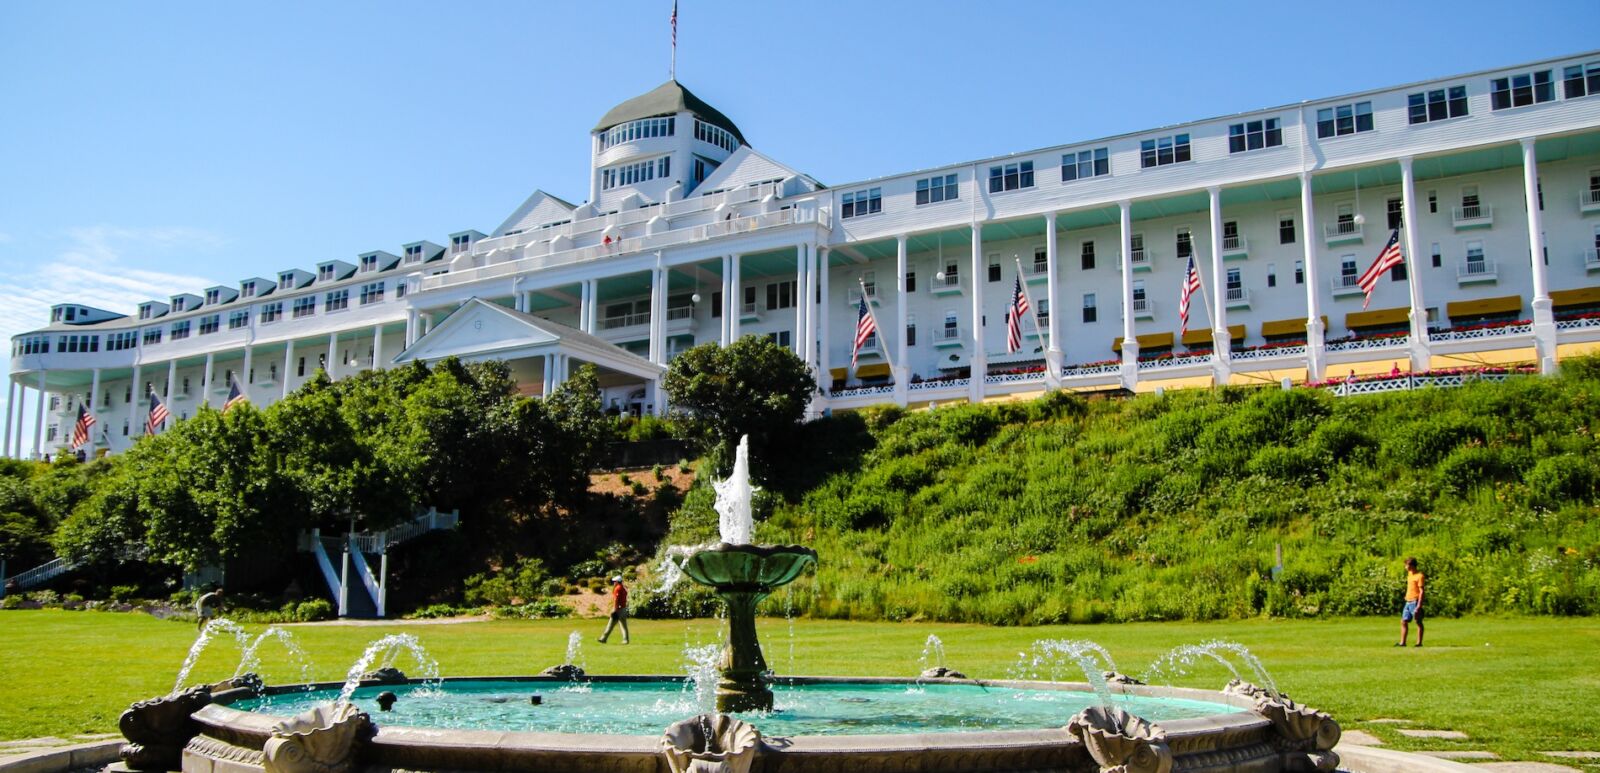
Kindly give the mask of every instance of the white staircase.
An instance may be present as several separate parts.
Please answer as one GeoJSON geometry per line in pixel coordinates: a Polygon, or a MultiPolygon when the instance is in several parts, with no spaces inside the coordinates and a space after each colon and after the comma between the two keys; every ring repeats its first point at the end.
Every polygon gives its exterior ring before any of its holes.
{"type": "Polygon", "coordinates": [[[365,614],[368,609],[379,618],[386,616],[386,580],[389,548],[432,532],[455,528],[459,522],[459,513],[455,511],[443,513],[432,507],[412,520],[383,531],[366,533],[349,533],[342,539],[322,536],[319,529],[300,533],[299,546],[301,551],[312,553],[322,575],[337,603],[339,617],[365,614]],[[375,573],[367,555],[377,555],[378,567],[375,573]],[[352,571],[360,587],[352,594],[352,571]],[[337,564],[331,556],[336,552],[341,554],[337,564]]]}

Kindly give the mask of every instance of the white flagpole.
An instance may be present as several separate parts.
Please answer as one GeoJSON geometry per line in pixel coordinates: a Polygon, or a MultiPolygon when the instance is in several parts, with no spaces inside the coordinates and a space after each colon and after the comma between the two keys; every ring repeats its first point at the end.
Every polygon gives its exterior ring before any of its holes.
{"type": "MultiPolygon", "coordinates": [[[[1211,304],[1204,279],[1204,273],[1200,266],[1199,261],[1194,261],[1196,269],[1196,273],[1200,286],[1200,291],[1207,315],[1208,328],[1214,327],[1214,322],[1211,304]]],[[[1192,254],[1189,260],[1194,260],[1192,254]]],[[[1216,343],[1213,340],[1213,349],[1216,343]]],[[[1187,282],[1187,276],[1183,280],[1187,282]]]]}
{"type": "Polygon", "coordinates": [[[1048,326],[1041,326],[1038,321],[1039,308],[1035,303],[1027,289],[1027,282],[1024,276],[1020,258],[1014,255],[1014,261],[1017,267],[1019,284],[1030,309],[1030,318],[1036,331],[1041,332],[1041,339],[1045,342],[1047,350],[1052,342],[1049,338],[1048,326]]]}
{"type": "Polygon", "coordinates": [[[890,354],[884,331],[872,307],[871,299],[868,295],[862,278],[858,277],[858,286],[862,293],[861,297],[869,316],[873,319],[874,327],[877,332],[878,343],[882,354],[890,368],[891,376],[895,373],[894,361],[890,354]]]}

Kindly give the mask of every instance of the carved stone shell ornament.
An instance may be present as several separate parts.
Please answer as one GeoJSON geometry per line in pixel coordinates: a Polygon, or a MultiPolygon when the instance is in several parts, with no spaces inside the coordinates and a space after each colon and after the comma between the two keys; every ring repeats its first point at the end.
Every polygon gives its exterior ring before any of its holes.
{"type": "Polygon", "coordinates": [[[540,674],[549,677],[571,681],[581,679],[585,676],[585,671],[581,667],[571,664],[561,664],[544,669],[540,674]]]}
{"type": "Polygon", "coordinates": [[[1342,729],[1328,714],[1296,703],[1290,699],[1274,700],[1264,696],[1256,699],[1255,712],[1272,722],[1275,733],[1275,744],[1282,754],[1285,771],[1331,771],[1337,768],[1339,756],[1331,750],[1340,740],[1342,729]]]}
{"type": "Polygon", "coordinates": [[[661,749],[671,773],[749,773],[761,744],[759,730],[753,725],[723,714],[703,714],[676,722],[668,726],[661,741],[661,749]]]}
{"type": "Polygon", "coordinates": [[[200,730],[190,716],[211,702],[211,686],[197,686],[183,692],[133,703],[119,718],[119,729],[129,742],[120,748],[119,756],[130,769],[159,771],[174,770],[180,766],[183,748],[200,730]]]}
{"type": "Polygon", "coordinates": [[[1080,712],[1069,721],[1065,731],[1079,739],[1099,766],[1100,773],[1170,773],[1173,761],[1172,753],[1166,742],[1165,732],[1158,726],[1119,708],[1092,706],[1080,712]]]}
{"type": "Polygon", "coordinates": [[[372,729],[370,718],[350,703],[320,705],[277,724],[271,729],[271,736],[263,747],[264,767],[267,773],[346,773],[353,769],[358,743],[370,737],[372,729]]]}

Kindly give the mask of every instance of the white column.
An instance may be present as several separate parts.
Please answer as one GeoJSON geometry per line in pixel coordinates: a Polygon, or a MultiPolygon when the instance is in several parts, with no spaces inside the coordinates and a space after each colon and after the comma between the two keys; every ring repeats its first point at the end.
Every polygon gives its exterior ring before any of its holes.
{"type": "Polygon", "coordinates": [[[730,345],[740,339],[740,320],[743,308],[743,301],[741,269],[741,256],[737,253],[730,256],[731,296],[731,304],[732,314],[726,319],[729,327],[728,340],[730,345]]]}
{"type": "MultiPolygon", "coordinates": [[[[132,369],[129,395],[131,399],[129,403],[127,419],[131,438],[141,435],[142,422],[139,415],[140,405],[146,401],[148,395],[143,388],[141,377],[141,365],[136,363],[132,369]]],[[[148,410],[148,404],[144,407],[148,410]]]]}
{"type": "Polygon", "coordinates": [[[1557,367],[1556,354],[1557,336],[1544,256],[1545,248],[1541,211],[1539,207],[1538,174],[1535,138],[1529,137],[1521,140],[1530,253],[1532,270],[1533,299],[1532,303],[1534,340],[1541,373],[1553,374],[1557,367]]]}
{"type": "MultiPolygon", "coordinates": [[[[101,386],[101,378],[102,372],[100,368],[94,368],[92,372],[90,393],[88,406],[86,408],[92,416],[96,417],[97,425],[99,422],[99,416],[96,407],[96,402],[99,398],[101,386]]],[[[98,443],[93,439],[94,431],[91,428],[91,436],[90,447],[92,448],[98,443]]],[[[107,429],[103,426],[100,426],[101,431],[107,429]]]]}
{"type": "Polygon", "coordinates": [[[293,366],[295,346],[294,341],[291,339],[286,342],[286,350],[281,378],[281,390],[280,399],[287,398],[291,391],[290,387],[291,379],[293,372],[293,366]]]}
{"type": "Polygon", "coordinates": [[[1326,331],[1320,309],[1320,278],[1317,269],[1316,222],[1314,216],[1314,201],[1311,172],[1301,172],[1300,177],[1301,221],[1299,234],[1303,244],[1303,278],[1306,295],[1307,321],[1307,381],[1321,381],[1325,370],[1324,345],[1326,331]]]}
{"type": "Polygon", "coordinates": [[[906,277],[908,269],[908,235],[901,234],[896,237],[897,242],[896,265],[896,326],[893,336],[883,338],[885,342],[895,341],[893,387],[895,403],[903,407],[908,403],[908,389],[910,374],[906,341],[906,332],[908,323],[909,301],[906,290],[906,277]]]}
{"type": "Polygon", "coordinates": [[[383,326],[380,324],[374,326],[373,335],[373,352],[371,366],[371,370],[379,370],[383,368],[384,364],[383,341],[383,326]]]}
{"type": "Polygon", "coordinates": [[[1415,184],[1412,157],[1404,156],[1399,159],[1402,175],[1403,232],[1405,244],[1405,259],[1407,267],[1407,281],[1410,297],[1410,339],[1411,367],[1413,371],[1423,371],[1429,368],[1431,358],[1428,345],[1426,311],[1421,289],[1421,274],[1418,269],[1418,260],[1417,215],[1415,201],[1415,184]]]}
{"type": "Polygon", "coordinates": [[[18,386],[16,382],[8,378],[8,396],[4,428],[3,449],[4,456],[9,459],[12,455],[12,437],[13,417],[18,397],[18,386]]]}
{"type": "Polygon", "coordinates": [[[665,352],[666,302],[667,270],[659,266],[652,270],[652,280],[649,355],[651,361],[663,365],[666,360],[665,352]]]}
{"type": "Polygon", "coordinates": [[[1221,186],[1212,186],[1207,188],[1209,200],[1210,242],[1212,270],[1212,297],[1213,303],[1212,324],[1213,351],[1212,362],[1214,383],[1219,386],[1228,384],[1229,378],[1229,356],[1231,349],[1231,337],[1227,323],[1227,296],[1222,251],[1222,219],[1220,198],[1221,186]]]}
{"type": "Polygon", "coordinates": [[[585,331],[591,334],[595,333],[598,327],[597,323],[598,319],[600,304],[598,293],[598,279],[588,280],[589,288],[589,306],[586,321],[587,327],[585,331]]]}
{"type": "Polygon", "coordinates": [[[177,379],[177,361],[174,359],[169,362],[165,393],[163,400],[168,412],[168,418],[163,424],[162,429],[169,428],[175,424],[178,414],[174,402],[177,379]]]}
{"type": "Polygon", "coordinates": [[[35,436],[35,456],[42,459],[48,458],[43,448],[46,419],[45,409],[46,405],[46,370],[40,370],[38,377],[35,436]]]}
{"type": "Polygon", "coordinates": [[[1122,384],[1125,389],[1133,390],[1137,382],[1137,369],[1139,346],[1137,340],[1134,313],[1132,307],[1133,294],[1131,228],[1131,201],[1125,200],[1119,202],[1120,217],[1121,307],[1123,323],[1123,333],[1121,374],[1122,384]]]}
{"type": "Polygon", "coordinates": [[[253,380],[253,346],[248,344],[243,348],[243,360],[242,371],[239,375],[240,387],[241,393],[248,397],[253,380]]]}
{"type": "Polygon", "coordinates": [[[730,256],[721,256],[721,306],[719,332],[719,344],[725,347],[731,343],[730,334],[730,322],[736,310],[734,303],[735,292],[731,275],[731,261],[730,256]]]}
{"type": "Polygon", "coordinates": [[[971,324],[972,328],[971,343],[973,350],[970,357],[969,399],[974,403],[981,402],[985,392],[987,369],[987,355],[985,347],[985,329],[983,317],[984,308],[982,296],[984,265],[981,223],[974,221],[971,226],[971,324]]]}
{"type": "Polygon", "coordinates": [[[541,397],[545,399],[549,397],[554,388],[554,373],[555,367],[554,354],[547,354],[543,356],[542,369],[543,373],[541,397]]]}
{"type": "Polygon", "coordinates": [[[828,248],[819,246],[818,251],[819,263],[818,267],[819,275],[818,279],[820,296],[818,307],[818,339],[817,376],[819,388],[825,392],[831,388],[832,382],[830,355],[829,320],[832,308],[830,294],[830,252],[828,248]]]}
{"type": "Polygon", "coordinates": [[[329,379],[334,381],[338,370],[338,333],[334,332],[329,334],[328,352],[325,359],[326,365],[326,372],[329,379]]]}
{"type": "Polygon", "coordinates": [[[7,431],[11,450],[14,457],[20,459],[25,457],[23,450],[25,427],[25,409],[27,398],[26,385],[22,383],[16,383],[17,389],[17,404],[15,425],[7,427],[7,431]]]}
{"type": "Polygon", "coordinates": [[[810,243],[802,246],[805,251],[805,271],[806,281],[801,289],[806,310],[805,323],[803,333],[802,357],[808,367],[815,371],[816,359],[817,320],[819,313],[816,290],[817,285],[816,248],[810,243]]]}
{"type": "Polygon", "coordinates": [[[1059,341],[1061,328],[1061,316],[1058,274],[1058,248],[1057,215],[1054,211],[1045,214],[1047,273],[1046,296],[1049,308],[1049,315],[1047,325],[1048,340],[1046,352],[1046,386],[1052,389],[1059,387],[1062,367],[1062,352],[1059,341]]]}
{"type": "Polygon", "coordinates": [[[806,245],[803,243],[796,246],[796,275],[795,322],[793,333],[793,350],[798,357],[805,359],[805,347],[804,340],[808,307],[807,300],[803,295],[807,282],[806,264],[807,252],[806,245]]]}
{"type": "Polygon", "coordinates": [[[582,332],[588,332],[587,327],[589,308],[591,304],[590,292],[591,288],[590,280],[582,280],[580,284],[579,304],[578,313],[579,320],[578,327],[582,332]]]}
{"type": "Polygon", "coordinates": [[[202,394],[201,405],[210,406],[210,395],[212,390],[214,373],[214,352],[207,352],[202,383],[202,394]]]}
{"type": "Polygon", "coordinates": [[[417,331],[419,326],[419,313],[417,309],[413,308],[408,310],[407,315],[405,334],[405,344],[407,348],[415,343],[418,337],[417,331]]]}

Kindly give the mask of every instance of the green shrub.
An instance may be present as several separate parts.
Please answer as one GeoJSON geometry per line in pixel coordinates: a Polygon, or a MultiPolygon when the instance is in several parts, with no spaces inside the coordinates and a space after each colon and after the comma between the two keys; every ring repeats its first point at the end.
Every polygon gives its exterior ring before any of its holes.
{"type": "Polygon", "coordinates": [[[113,585],[109,591],[109,596],[111,600],[121,603],[126,603],[137,597],[139,592],[139,586],[135,585],[113,585]]]}
{"type": "Polygon", "coordinates": [[[1600,488],[1600,467],[1593,456],[1563,455],[1539,459],[1526,476],[1524,480],[1534,496],[1547,506],[1565,500],[1587,503],[1594,501],[1600,488]]]}
{"type": "Polygon", "coordinates": [[[335,611],[333,606],[327,599],[315,598],[300,602],[294,609],[294,619],[299,622],[312,622],[333,619],[335,611]]]}
{"type": "Polygon", "coordinates": [[[549,577],[541,560],[533,558],[522,558],[512,565],[491,574],[476,574],[468,577],[465,582],[465,597],[468,604],[476,605],[499,606],[530,601],[540,595],[549,577]]]}

